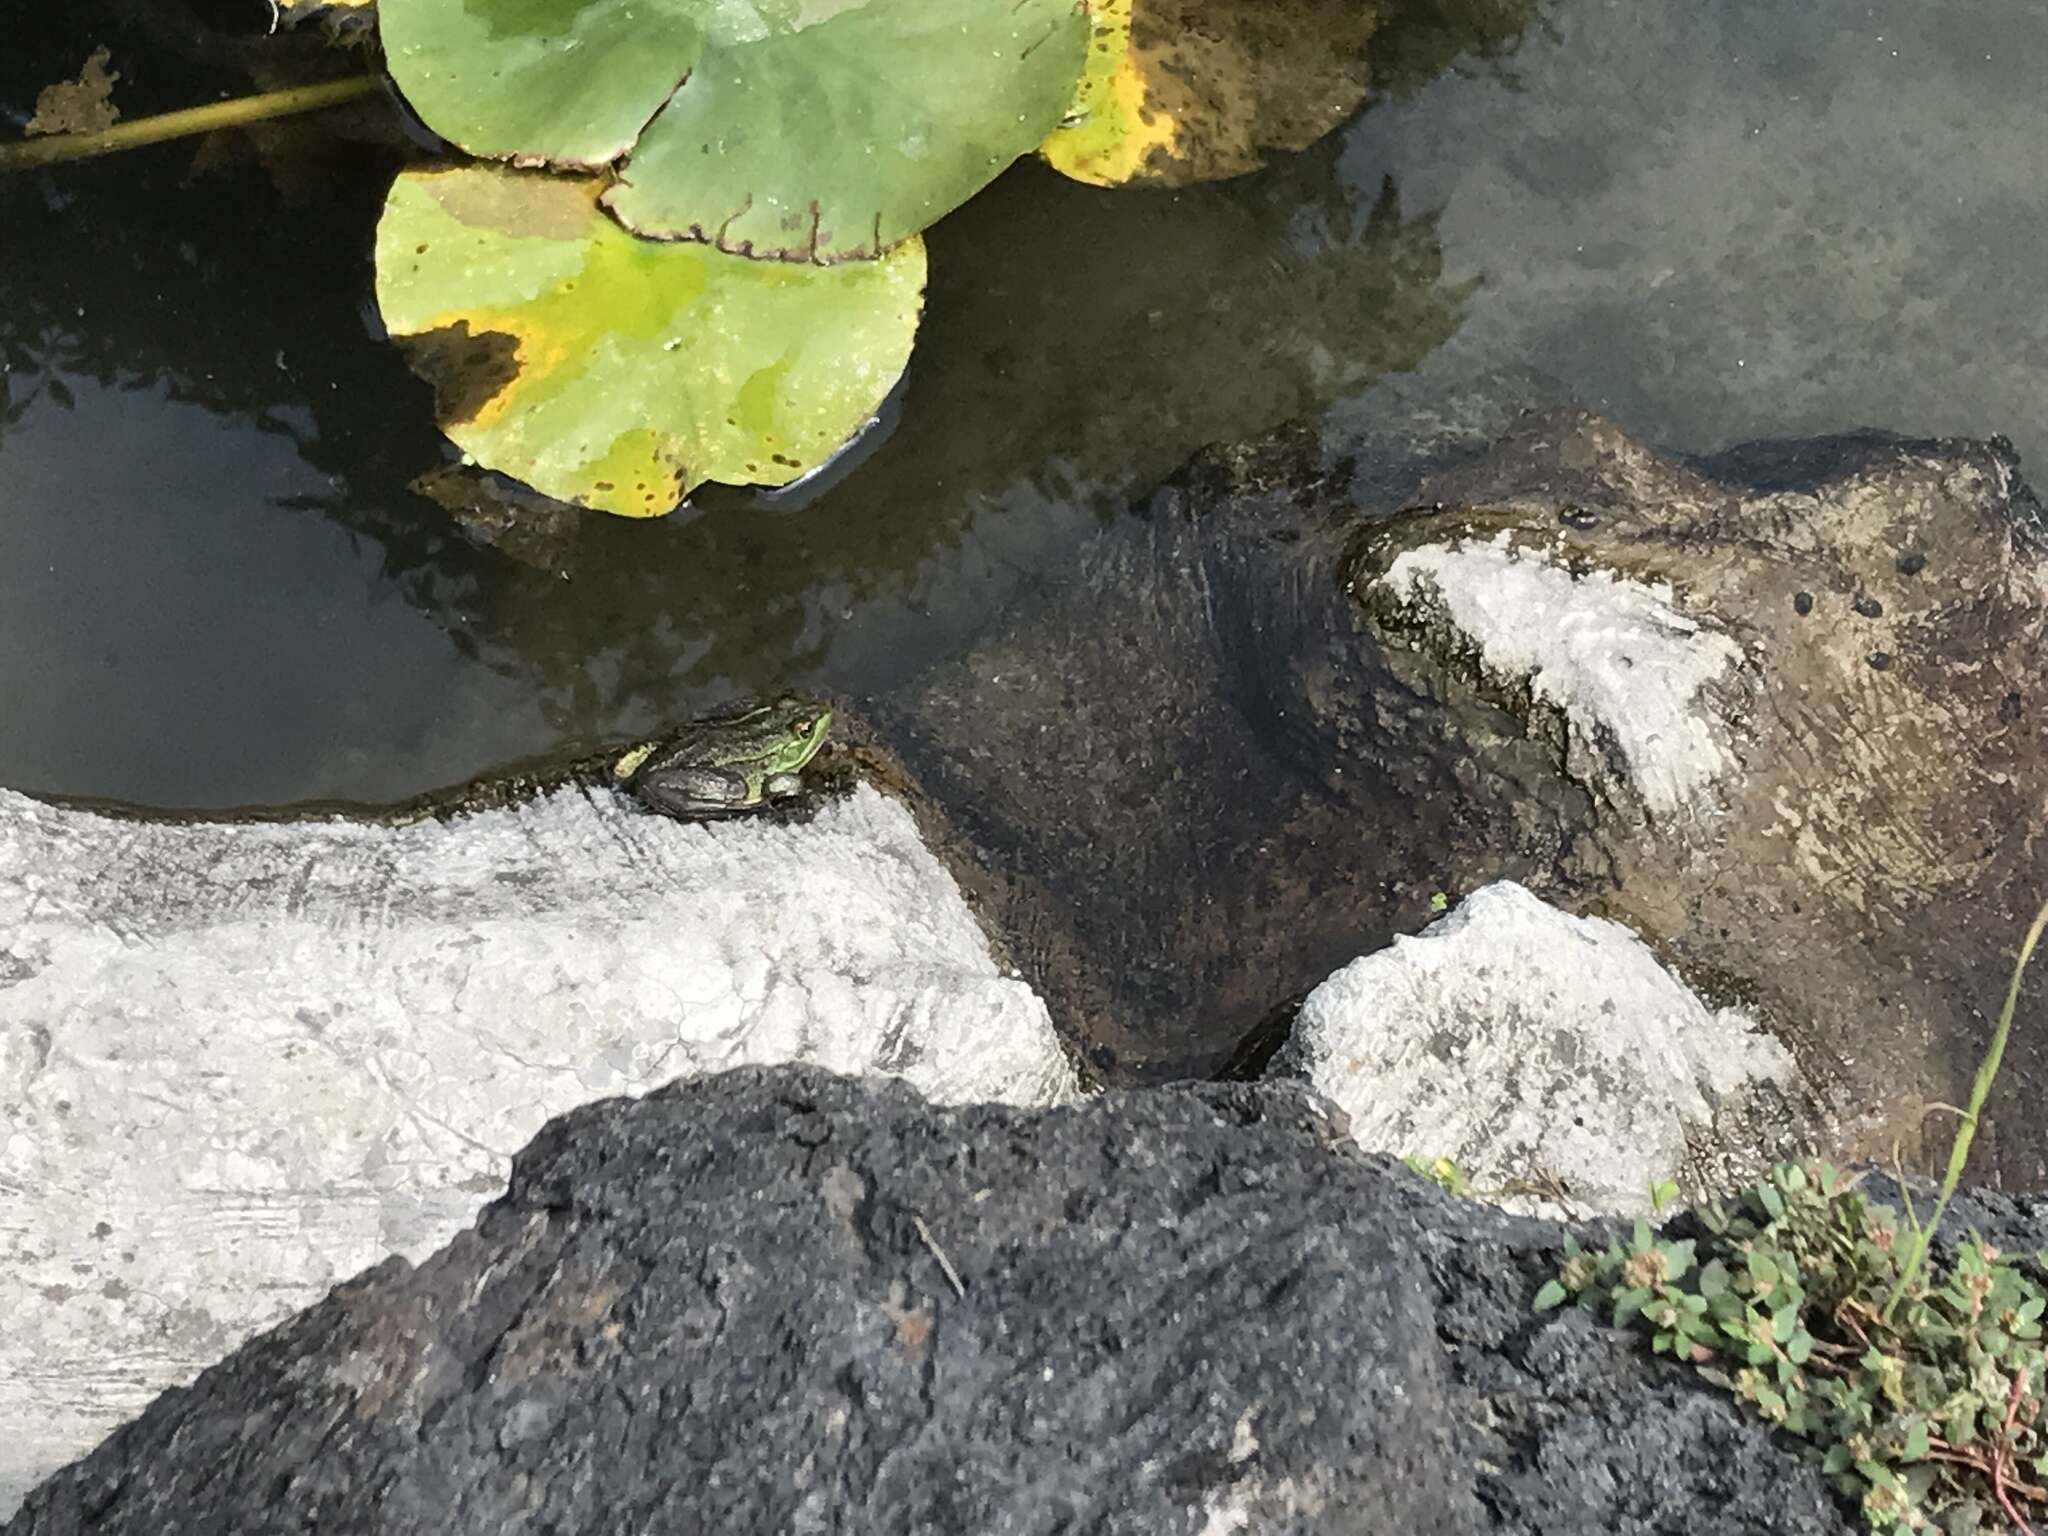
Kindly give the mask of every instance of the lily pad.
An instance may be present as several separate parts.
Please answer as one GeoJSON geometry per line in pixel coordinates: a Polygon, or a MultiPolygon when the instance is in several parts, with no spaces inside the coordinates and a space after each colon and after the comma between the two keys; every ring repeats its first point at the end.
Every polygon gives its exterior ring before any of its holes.
{"type": "Polygon", "coordinates": [[[1260,168],[1271,153],[1303,149],[1348,119],[1365,101],[1369,84],[1368,43],[1390,12],[1385,0],[1099,0],[1092,13],[1093,34],[1087,65],[1066,125],[1047,137],[1040,153],[1056,170],[1097,186],[1137,182],[1182,185],[1237,176],[1260,168]]]}
{"type": "Polygon", "coordinates": [[[624,224],[645,235],[706,241],[733,252],[822,262],[873,257],[952,210],[1055,128],[1073,95],[1090,29],[1077,0],[382,0],[381,31],[393,80],[431,128],[475,156],[590,170],[625,160],[605,202],[624,224]]]}
{"type": "Polygon", "coordinates": [[[921,241],[906,242],[873,263],[827,267],[755,262],[707,248],[642,240],[625,232],[597,207],[602,182],[470,165],[401,174],[390,192],[376,235],[376,295],[386,325],[409,348],[415,368],[434,385],[442,430],[473,459],[561,500],[627,516],[661,516],[705,480],[785,485],[815,468],[870,419],[908,361],[921,310],[926,265],[921,241]]]}

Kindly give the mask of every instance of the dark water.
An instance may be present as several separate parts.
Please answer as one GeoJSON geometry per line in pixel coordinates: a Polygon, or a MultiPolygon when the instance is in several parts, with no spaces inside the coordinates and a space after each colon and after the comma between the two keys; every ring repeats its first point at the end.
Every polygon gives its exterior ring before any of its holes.
{"type": "MultiPolygon", "coordinates": [[[[2048,321],[2028,282],[2048,230],[2048,163],[2030,60],[2048,43],[2048,5],[1903,1],[1794,7],[1737,0],[1440,0],[1404,7],[1379,57],[1384,93],[1342,133],[1249,179],[1177,193],[1088,190],[1024,164],[931,233],[932,286],[919,347],[886,429],[844,475],[805,496],[711,493],[671,519],[636,525],[591,515],[529,564],[474,539],[409,485],[445,458],[424,389],[376,333],[367,255],[395,153],[340,114],[262,136],[171,146],[0,182],[0,784],[174,806],[397,797],[518,757],[616,739],[741,694],[800,684],[882,696],[967,642],[995,611],[1200,445],[1305,417],[1368,433],[1507,375],[1517,398],[1581,399],[1666,446],[1703,451],[1752,436],[1873,426],[2011,436],[2029,458],[2047,446],[2048,321]]],[[[108,42],[129,116],[248,88],[207,23],[253,40],[268,24],[267,5],[131,0],[67,9],[0,0],[0,119],[15,132],[41,87],[108,42]]]]}

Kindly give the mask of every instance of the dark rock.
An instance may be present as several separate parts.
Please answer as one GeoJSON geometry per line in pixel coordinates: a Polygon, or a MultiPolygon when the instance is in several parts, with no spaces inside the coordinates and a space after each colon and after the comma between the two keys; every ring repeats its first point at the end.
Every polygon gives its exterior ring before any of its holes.
{"type": "MultiPolygon", "coordinates": [[[[1360,532],[1349,582],[1398,682],[1434,702],[1437,750],[1461,757],[1460,792],[1482,811],[1523,804],[1533,812],[1493,856],[1539,866],[1513,876],[1557,904],[1624,922],[1695,986],[1767,1023],[1829,1094],[1844,1122],[1834,1153],[1933,1165],[1951,1124],[1931,1111],[1966,1095],[2020,932],[2048,886],[2048,863],[2028,831],[2048,783],[2039,730],[2025,723],[2048,654],[2041,510],[2002,444],[1870,435],[1750,447],[1687,465],[1657,453],[1598,418],[1570,412],[1530,417],[1494,449],[1425,483],[1412,509],[1360,532]],[[1644,655],[1656,639],[1608,593],[1667,610],[1671,651],[1694,669],[1664,693],[1644,655]],[[1595,528],[1559,527],[1563,509],[1599,509],[1595,528]],[[1940,549],[1939,562],[1901,560],[1916,549],[1940,549]]],[[[2048,1075],[2040,1032],[2019,1029],[1976,1152],[1980,1177],[2035,1188],[2048,1174],[2048,1123],[2033,1111],[2048,1075]]]]}
{"type": "Polygon", "coordinates": [[[1356,1155],[1322,1102],[1292,1087],[1223,1086],[1107,1096],[1068,1111],[940,1110],[902,1089],[785,1070],[746,1071],[580,1110],[551,1124],[517,1161],[508,1193],[448,1248],[417,1269],[389,1261],[209,1371],[35,1491],[6,1535],[237,1532],[888,1532],[1849,1532],[1812,1467],[1683,1369],[1575,1311],[1539,1317],[1528,1303],[1560,1254],[1561,1229],[1446,1196],[1389,1163],[1356,1155]]]}
{"type": "Polygon", "coordinates": [[[1082,549],[1072,567],[1022,597],[963,660],[934,670],[913,696],[874,703],[875,726],[958,836],[948,862],[990,926],[1103,1080],[1119,1087],[1210,1074],[1268,1051],[1303,995],[1339,967],[1428,921],[1428,894],[1536,871],[1518,829],[1583,821],[1580,792],[1533,777],[1526,802],[1481,803],[1460,792],[1460,754],[1440,733],[1441,709],[1390,680],[1345,591],[1345,546],[1362,523],[1350,467],[1332,464],[1312,433],[1291,430],[1248,448],[1212,450],[1082,549]]]}

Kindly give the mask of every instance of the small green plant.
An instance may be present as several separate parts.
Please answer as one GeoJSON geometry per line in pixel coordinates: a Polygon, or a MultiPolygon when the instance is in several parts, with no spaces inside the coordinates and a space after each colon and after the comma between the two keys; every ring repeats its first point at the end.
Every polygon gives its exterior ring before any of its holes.
{"type": "Polygon", "coordinates": [[[1432,1159],[1417,1154],[1404,1158],[1404,1163],[1412,1172],[1435,1183],[1447,1193],[1455,1197],[1465,1198],[1474,1196],[1474,1189],[1466,1172],[1452,1158],[1440,1156],[1432,1159]]]}
{"type": "Polygon", "coordinates": [[[2048,921],[2045,905],[2025,937],[1990,1048],[1976,1076],[1936,1205],[1923,1223],[1900,1182],[1905,1217],[1862,1193],[1860,1178],[1815,1160],[1780,1164],[1728,1208],[1715,1203],[1697,1213],[1705,1235],[1669,1241],[1639,1219],[1630,1238],[1594,1253],[1567,1237],[1563,1270],[1536,1294],[1539,1310],[1572,1302],[1614,1323],[1649,1330],[1653,1350],[1688,1361],[1768,1421],[1810,1441],[1825,1473],[1879,1534],[2031,1529],[2026,1513],[2048,1507],[2048,1450],[2042,1431],[2048,1363],[2042,1332],[2048,1252],[2031,1256],[2031,1271],[1974,1234],[1930,1265],[1934,1233],[1956,1187],[2010,1031],[2024,969],[2048,921]]]}
{"type": "Polygon", "coordinates": [[[1735,1210],[1712,1206],[1699,1213],[1708,1237],[1665,1241],[1639,1220],[1631,1238],[1596,1254],[1567,1239],[1564,1271],[1538,1293],[1537,1306],[1554,1307],[1570,1299],[1621,1326],[1633,1323],[1652,1332],[1652,1349],[1687,1360],[1770,1421],[1813,1442],[1832,1481],[1858,1503],[1874,1532],[1977,1530],[1994,1510],[2021,1527],[2020,1505],[2048,1498],[2039,1428],[2044,1363],[2041,1286],[1985,1242],[1963,1243],[1946,1271],[1913,1282],[1903,1308],[1888,1322],[1882,1310],[1910,1249],[1890,1208],[1865,1198],[1855,1177],[1819,1162],[1783,1163],[1745,1192],[1735,1210]]]}

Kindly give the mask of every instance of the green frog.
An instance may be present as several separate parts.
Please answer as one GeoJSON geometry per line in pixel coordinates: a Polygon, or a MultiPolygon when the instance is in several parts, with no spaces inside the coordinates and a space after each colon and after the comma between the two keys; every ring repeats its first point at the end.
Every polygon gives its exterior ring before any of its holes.
{"type": "Polygon", "coordinates": [[[622,755],[612,767],[613,777],[649,806],[678,818],[695,819],[736,814],[797,792],[800,772],[821,747],[831,720],[831,709],[816,700],[786,694],[772,702],[695,721],[664,741],[644,744],[622,755]]]}

